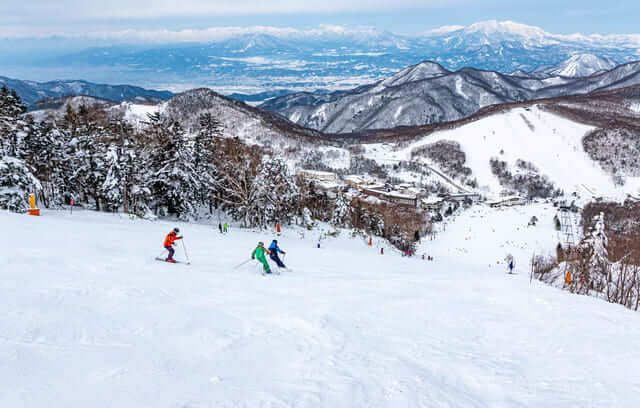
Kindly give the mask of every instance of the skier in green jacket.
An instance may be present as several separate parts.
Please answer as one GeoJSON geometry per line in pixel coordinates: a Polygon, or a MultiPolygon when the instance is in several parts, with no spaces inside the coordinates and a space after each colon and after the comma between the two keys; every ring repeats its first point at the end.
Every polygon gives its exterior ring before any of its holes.
{"type": "Polygon", "coordinates": [[[264,254],[270,254],[269,250],[265,248],[263,242],[259,242],[257,247],[252,251],[251,259],[256,259],[262,264],[264,269],[264,273],[269,274],[271,273],[270,267],[264,254]]]}

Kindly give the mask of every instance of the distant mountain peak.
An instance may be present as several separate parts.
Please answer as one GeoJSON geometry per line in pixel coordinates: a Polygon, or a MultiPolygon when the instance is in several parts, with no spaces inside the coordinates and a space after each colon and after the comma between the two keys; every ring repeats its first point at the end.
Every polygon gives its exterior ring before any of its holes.
{"type": "Polygon", "coordinates": [[[551,76],[576,77],[584,77],[592,75],[596,73],[606,71],[614,68],[617,64],[612,60],[589,53],[578,53],[571,56],[556,66],[544,72],[551,76]]]}
{"type": "Polygon", "coordinates": [[[489,20],[472,24],[464,28],[465,33],[501,34],[508,34],[525,37],[537,37],[539,38],[549,36],[549,34],[542,29],[538,27],[528,25],[511,21],[505,21],[489,20]]]}

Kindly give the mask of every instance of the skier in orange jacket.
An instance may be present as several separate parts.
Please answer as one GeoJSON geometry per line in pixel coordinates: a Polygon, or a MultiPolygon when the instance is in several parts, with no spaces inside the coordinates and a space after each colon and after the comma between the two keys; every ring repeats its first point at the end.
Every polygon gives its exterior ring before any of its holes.
{"type": "Polygon", "coordinates": [[[173,258],[175,251],[173,247],[175,241],[182,239],[182,237],[177,235],[180,232],[178,228],[174,228],[165,238],[164,243],[164,247],[169,253],[168,257],[166,258],[166,262],[174,263],[176,262],[173,258]]]}

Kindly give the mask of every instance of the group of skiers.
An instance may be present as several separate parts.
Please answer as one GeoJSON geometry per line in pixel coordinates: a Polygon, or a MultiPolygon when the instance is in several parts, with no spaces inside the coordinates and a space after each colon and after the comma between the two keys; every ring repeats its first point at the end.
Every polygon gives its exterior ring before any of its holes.
{"type": "Polygon", "coordinates": [[[270,259],[276,263],[279,268],[287,269],[285,265],[280,258],[278,254],[287,254],[278,245],[278,241],[274,239],[271,243],[268,249],[265,247],[263,242],[259,242],[257,246],[253,251],[251,255],[251,259],[256,259],[262,264],[264,273],[269,274],[271,273],[271,269],[265,255],[269,255],[270,259]]]}
{"type": "MultiPolygon", "coordinates": [[[[256,260],[262,264],[264,274],[272,274],[271,268],[267,260],[266,255],[280,268],[286,269],[286,266],[280,258],[278,254],[287,254],[278,246],[278,242],[275,238],[271,243],[267,249],[263,242],[259,242],[257,246],[251,253],[251,259],[256,260]]],[[[166,235],[163,246],[168,251],[168,255],[164,260],[170,263],[174,263],[178,262],[173,257],[175,253],[174,244],[179,240],[184,238],[178,235],[180,230],[176,227],[166,235]]],[[[515,267],[515,260],[510,253],[505,259],[509,273],[512,274],[515,267]]],[[[228,232],[228,224],[225,223],[224,229],[221,224],[219,227],[221,232],[228,232]]],[[[412,256],[408,250],[403,256],[412,256]]],[[[433,260],[433,257],[427,256],[426,260],[433,260]]],[[[422,254],[422,259],[425,260],[425,254],[422,254]]],[[[382,247],[380,254],[384,253],[382,247]]],[[[318,241],[318,248],[321,246],[318,241]]]]}
{"type": "MultiPolygon", "coordinates": [[[[279,268],[286,269],[286,266],[280,258],[278,254],[287,254],[278,246],[278,242],[275,238],[266,249],[263,242],[259,242],[257,246],[251,254],[251,260],[258,260],[262,265],[265,274],[271,274],[271,268],[266,258],[268,254],[270,258],[279,268]]],[[[176,227],[166,235],[163,245],[168,252],[168,256],[164,260],[170,263],[175,263],[177,262],[173,257],[175,253],[174,244],[175,246],[176,241],[183,239],[183,237],[178,235],[181,231],[176,227]]],[[[221,232],[228,232],[228,224],[225,223],[224,229],[220,224],[219,226],[221,232]]]]}

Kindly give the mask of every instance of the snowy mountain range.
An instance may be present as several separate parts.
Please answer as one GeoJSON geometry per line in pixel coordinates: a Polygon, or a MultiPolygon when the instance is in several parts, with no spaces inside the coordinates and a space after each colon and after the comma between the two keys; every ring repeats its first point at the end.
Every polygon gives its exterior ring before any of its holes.
{"type": "Polygon", "coordinates": [[[608,61],[587,56],[572,57],[559,66],[541,75],[520,73],[510,75],[470,68],[465,68],[451,72],[435,62],[424,62],[405,69],[395,75],[367,86],[362,86],[349,91],[342,91],[326,94],[298,93],[271,99],[260,106],[279,113],[297,124],[330,133],[345,133],[370,129],[381,129],[402,126],[416,126],[457,120],[473,114],[482,108],[491,105],[545,98],[588,93],[640,84],[640,62],[624,64],[604,72],[600,70],[608,61]],[[592,76],[571,78],[569,74],[580,74],[597,71],[592,76]],[[551,73],[566,73],[566,76],[551,75],[551,73]]]}
{"type": "MultiPolygon", "coordinates": [[[[549,33],[539,28],[511,22],[487,21],[466,26],[449,26],[409,36],[396,34],[371,28],[325,26],[307,30],[267,27],[258,27],[240,31],[215,29],[184,33],[146,33],[145,38],[158,38],[166,43],[131,46],[121,44],[54,56],[38,57],[12,65],[12,59],[0,62],[0,72],[24,77],[25,65],[41,80],[53,72],[64,72],[65,76],[109,83],[129,83],[152,88],[165,88],[168,84],[177,91],[203,86],[211,87],[222,93],[255,93],[280,89],[308,90],[325,89],[347,89],[370,83],[425,60],[436,62],[449,71],[467,67],[509,74],[517,71],[529,72],[558,65],[576,54],[592,54],[604,60],[619,64],[640,59],[640,35],[561,35],[549,33]]],[[[584,73],[570,70],[561,71],[568,75],[584,73]]]]}
{"type": "Polygon", "coordinates": [[[56,99],[68,96],[74,96],[83,95],[115,102],[128,101],[136,101],[140,103],[149,102],[156,102],[166,100],[174,95],[172,92],[151,90],[131,85],[118,85],[98,84],[80,80],[59,80],[46,82],[26,81],[4,77],[0,76],[0,86],[4,85],[16,91],[24,103],[29,107],[34,107],[36,102],[52,98],[56,99]]]}
{"type": "MultiPolygon", "coordinates": [[[[204,88],[188,91],[159,104],[113,103],[106,105],[97,100],[92,106],[106,110],[108,115],[124,118],[135,126],[146,120],[149,113],[158,112],[171,121],[176,120],[190,133],[197,132],[199,114],[209,112],[223,123],[223,137],[238,138],[250,144],[257,144],[285,159],[294,167],[318,166],[322,169],[349,171],[354,161],[365,159],[386,167],[389,177],[411,182],[433,183],[451,191],[475,191],[493,198],[516,187],[491,172],[491,160],[499,160],[509,169],[523,177],[534,177],[534,181],[548,187],[590,196],[594,194],[612,197],[625,197],[627,193],[636,195],[640,188],[640,153],[635,142],[640,132],[640,84],[577,96],[568,96],[490,106],[464,119],[452,122],[415,127],[404,127],[338,135],[331,135],[301,127],[276,115],[228,98],[204,88]],[[462,160],[454,165],[442,161],[442,146],[453,150],[452,157],[462,160]],[[426,166],[426,172],[403,168],[401,164],[411,161],[426,166]],[[571,168],[580,171],[570,171],[566,164],[571,162],[571,168]]],[[[32,112],[39,120],[48,115],[63,116],[65,105],[52,109],[32,112]]],[[[65,100],[74,106],[93,103],[86,97],[78,97],[65,100]]]]}

